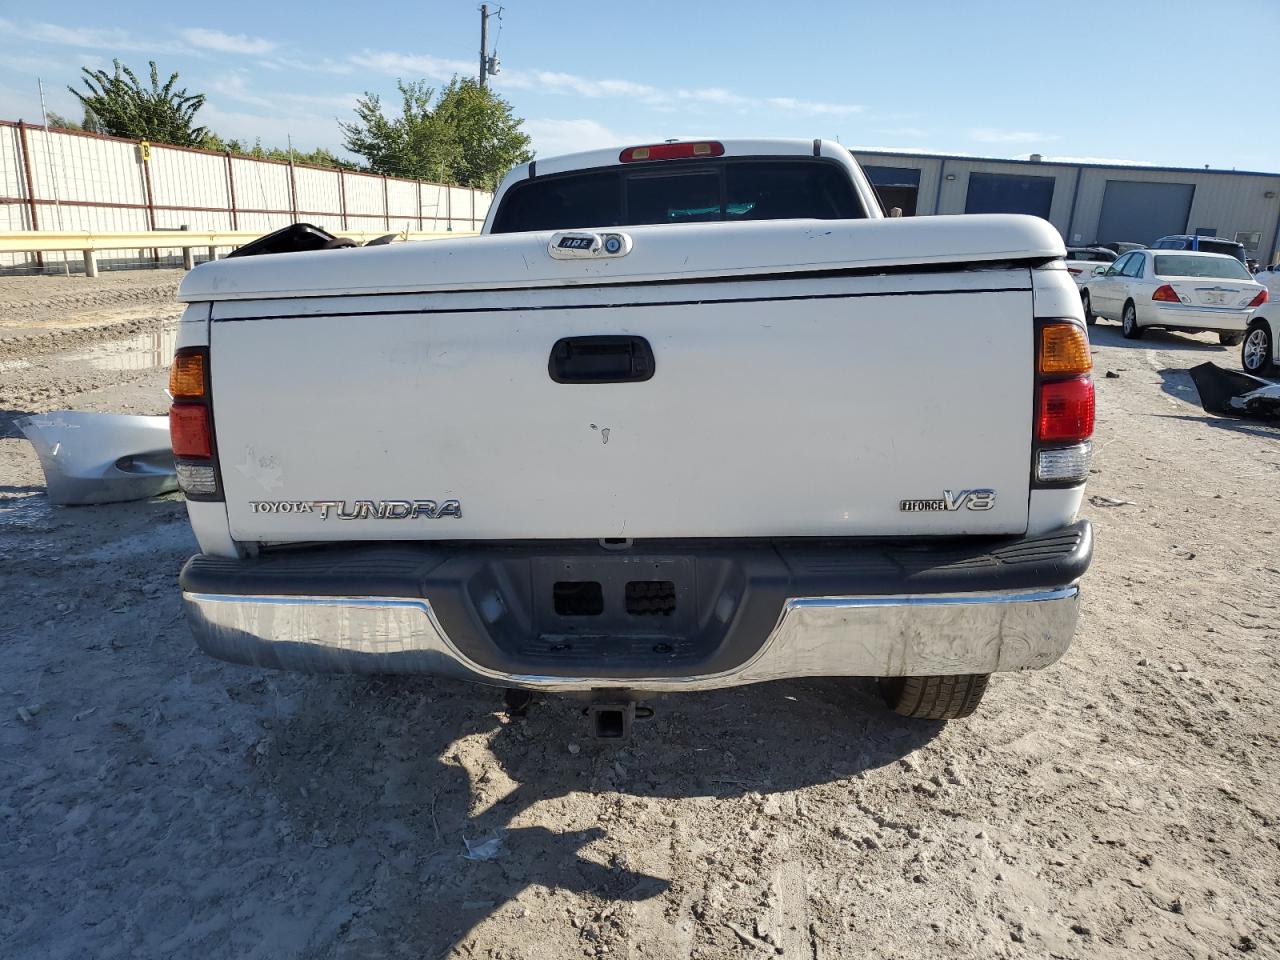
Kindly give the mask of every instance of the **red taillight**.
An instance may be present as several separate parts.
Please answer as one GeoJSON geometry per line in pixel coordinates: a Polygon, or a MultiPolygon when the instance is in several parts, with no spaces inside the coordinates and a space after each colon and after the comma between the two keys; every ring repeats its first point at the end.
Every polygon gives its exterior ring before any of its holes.
{"type": "Polygon", "coordinates": [[[170,422],[171,444],[175,457],[208,459],[212,459],[212,434],[209,418],[209,408],[202,404],[178,403],[171,406],[170,413],[170,422]]]}
{"type": "Polygon", "coordinates": [[[1042,442],[1078,442],[1089,438],[1094,433],[1095,399],[1093,380],[1087,376],[1062,381],[1048,382],[1041,385],[1037,427],[1037,439],[1042,442]]]}
{"type": "Polygon", "coordinates": [[[1178,294],[1171,285],[1165,284],[1156,289],[1152,295],[1152,300],[1155,301],[1177,303],[1181,302],[1178,294]]]}
{"type": "Polygon", "coordinates": [[[1068,272],[1073,275],[1078,275],[1082,273],[1084,269],[1080,268],[1068,267],[1068,272]]]}
{"type": "Polygon", "coordinates": [[[173,401],[170,411],[170,435],[179,487],[189,501],[219,501],[223,499],[214,433],[209,356],[208,347],[181,347],[176,353],[170,377],[170,391],[173,401]]]}
{"type": "Polygon", "coordinates": [[[725,153],[722,143],[711,141],[666,143],[628,148],[621,151],[618,159],[623,163],[703,157],[719,157],[725,153]]]}
{"type": "Polygon", "coordinates": [[[1262,289],[1248,305],[1251,308],[1259,307],[1268,302],[1269,298],[1269,292],[1266,288],[1262,289]]]}

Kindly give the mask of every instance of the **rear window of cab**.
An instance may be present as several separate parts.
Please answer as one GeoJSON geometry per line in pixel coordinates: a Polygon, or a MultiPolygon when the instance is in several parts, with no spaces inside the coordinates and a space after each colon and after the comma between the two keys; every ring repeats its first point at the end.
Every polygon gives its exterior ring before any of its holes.
{"type": "Polygon", "coordinates": [[[515,184],[504,194],[491,231],[502,233],[631,225],[810,218],[815,219],[858,219],[866,216],[844,167],[823,158],[761,159],[744,158],[719,161],[695,160],[688,162],[665,161],[536,178],[515,184]]]}

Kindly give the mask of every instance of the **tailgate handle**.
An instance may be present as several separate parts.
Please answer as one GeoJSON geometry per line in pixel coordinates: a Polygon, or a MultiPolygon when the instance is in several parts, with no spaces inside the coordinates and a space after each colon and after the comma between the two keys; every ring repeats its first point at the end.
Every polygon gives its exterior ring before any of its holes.
{"type": "Polygon", "coordinates": [[[567,384],[598,384],[648,381],[654,374],[655,364],[651,346],[645,338],[636,336],[603,335],[563,338],[557,341],[552,348],[548,364],[548,372],[554,382],[567,384]]]}

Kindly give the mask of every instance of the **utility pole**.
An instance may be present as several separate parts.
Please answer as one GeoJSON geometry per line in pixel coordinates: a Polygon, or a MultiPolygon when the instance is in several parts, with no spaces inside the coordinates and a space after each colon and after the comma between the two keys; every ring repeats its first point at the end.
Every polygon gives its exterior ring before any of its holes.
{"type": "MultiPolygon", "coordinates": [[[[488,41],[487,26],[489,18],[496,15],[501,22],[503,8],[499,6],[495,12],[490,13],[488,3],[480,5],[479,9],[481,14],[481,32],[479,84],[482,89],[487,88],[487,78],[500,72],[499,62],[496,52],[491,56],[488,52],[488,41]]],[[[499,25],[499,37],[502,29],[499,25]]]]}
{"type": "Polygon", "coordinates": [[[487,37],[487,25],[489,16],[488,5],[483,3],[480,7],[481,17],[481,33],[479,79],[479,85],[483,89],[487,86],[486,82],[488,50],[487,37]]]}

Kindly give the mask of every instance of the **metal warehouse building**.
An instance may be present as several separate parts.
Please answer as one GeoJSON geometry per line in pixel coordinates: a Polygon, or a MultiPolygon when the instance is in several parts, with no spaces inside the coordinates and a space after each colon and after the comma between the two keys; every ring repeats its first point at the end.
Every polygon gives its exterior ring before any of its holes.
{"type": "Polygon", "coordinates": [[[1183,168],[1044,162],[1035,155],[1028,161],[854,150],[887,207],[901,207],[904,215],[1010,212],[1041,216],[1055,225],[1070,245],[1131,241],[1146,244],[1169,234],[1198,234],[1239,240],[1260,262],[1271,263],[1280,257],[1280,174],[1183,168]]]}

